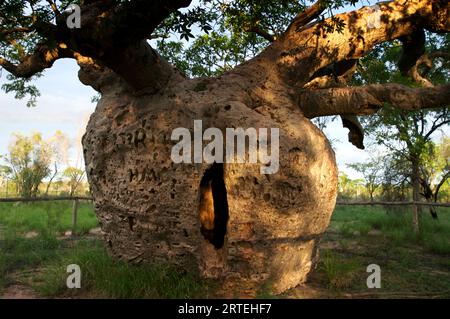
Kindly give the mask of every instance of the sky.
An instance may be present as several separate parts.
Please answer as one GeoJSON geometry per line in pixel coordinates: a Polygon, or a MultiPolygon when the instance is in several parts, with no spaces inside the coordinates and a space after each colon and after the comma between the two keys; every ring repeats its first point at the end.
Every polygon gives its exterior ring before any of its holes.
{"type": "MultiPolygon", "coordinates": [[[[7,154],[12,132],[17,132],[25,135],[29,135],[34,132],[41,132],[46,139],[54,135],[56,131],[60,130],[69,137],[72,145],[70,156],[71,161],[70,165],[76,165],[77,159],[80,148],[80,138],[85,129],[88,118],[95,108],[95,104],[91,103],[91,98],[97,93],[91,88],[83,85],[77,78],[78,68],[74,60],[64,59],[56,62],[54,67],[45,71],[45,75],[35,82],[41,93],[36,107],[26,107],[26,100],[16,100],[13,93],[7,94],[0,90],[0,154],[7,154]]],[[[0,80],[0,86],[6,82],[4,71],[0,80]]]]}
{"type": "MultiPolygon", "coordinates": [[[[0,154],[7,154],[12,132],[18,132],[28,135],[34,132],[41,132],[46,139],[51,136],[59,129],[70,138],[73,147],[70,156],[71,165],[76,165],[80,148],[80,138],[84,132],[89,117],[95,109],[95,103],[91,103],[91,99],[96,93],[93,89],[82,84],[77,78],[78,68],[74,60],[64,59],[56,62],[52,68],[45,71],[44,76],[35,82],[41,93],[37,106],[30,108],[26,106],[26,100],[16,100],[12,93],[7,94],[0,90],[0,154]]],[[[361,178],[362,176],[347,167],[346,164],[366,161],[371,155],[368,151],[359,150],[348,141],[348,130],[342,127],[341,121],[338,120],[328,125],[325,132],[328,137],[333,140],[333,144],[339,169],[346,172],[352,178],[361,178]]],[[[0,86],[5,82],[6,72],[2,72],[0,79],[0,86]]]]}

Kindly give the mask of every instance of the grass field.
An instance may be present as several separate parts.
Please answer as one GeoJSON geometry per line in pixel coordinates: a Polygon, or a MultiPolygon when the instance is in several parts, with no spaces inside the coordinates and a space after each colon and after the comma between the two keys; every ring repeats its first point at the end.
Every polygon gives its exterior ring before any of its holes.
{"type": "MultiPolygon", "coordinates": [[[[438,221],[433,220],[425,209],[421,215],[421,231],[419,235],[414,235],[412,231],[412,220],[410,210],[399,208],[391,209],[387,212],[379,207],[341,206],[335,210],[329,228],[324,237],[321,247],[321,259],[317,270],[311,274],[310,280],[311,286],[316,288],[320,296],[337,297],[410,298],[418,297],[443,298],[450,298],[450,212],[448,208],[438,210],[439,217],[438,221]],[[373,263],[379,265],[381,269],[381,289],[368,289],[366,283],[368,274],[366,270],[367,266],[373,263]]],[[[301,293],[296,296],[301,297],[301,293]]]]}
{"type": "MultiPolygon", "coordinates": [[[[162,264],[134,266],[109,258],[105,251],[102,240],[88,232],[98,224],[90,203],[80,203],[78,218],[78,237],[74,239],[63,234],[71,228],[71,202],[45,202],[31,204],[0,204],[0,296],[76,298],[176,298],[215,297],[215,289],[213,284],[162,264]],[[70,264],[78,264],[83,270],[82,289],[66,289],[66,267],[70,264]]],[[[296,288],[279,297],[300,298],[313,298],[360,297],[367,298],[450,297],[450,209],[438,209],[440,220],[434,222],[425,210],[421,217],[421,233],[417,235],[412,234],[411,215],[407,209],[386,212],[380,207],[349,207],[338,207],[334,213],[330,226],[321,243],[321,257],[317,269],[313,271],[307,284],[296,288]],[[374,262],[382,268],[382,288],[368,290],[366,284],[366,267],[374,262]]],[[[259,295],[265,297],[273,297],[268,295],[259,295]]]]}

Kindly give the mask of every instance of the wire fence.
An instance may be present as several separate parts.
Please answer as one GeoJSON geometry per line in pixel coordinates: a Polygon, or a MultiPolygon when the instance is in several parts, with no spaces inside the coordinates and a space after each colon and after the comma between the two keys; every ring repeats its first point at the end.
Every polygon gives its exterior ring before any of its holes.
{"type": "Polygon", "coordinates": [[[415,201],[390,202],[380,201],[373,202],[369,201],[353,202],[342,201],[338,201],[337,200],[336,205],[347,205],[352,206],[350,205],[365,206],[373,206],[377,205],[386,206],[414,206],[412,205],[421,206],[445,207],[450,207],[450,203],[425,202],[415,201]]]}
{"type": "MultiPolygon", "coordinates": [[[[22,202],[26,203],[33,202],[66,201],[73,201],[72,210],[72,236],[75,236],[76,234],[78,207],[80,201],[93,201],[93,197],[83,196],[60,196],[56,197],[47,197],[25,198],[18,197],[6,198],[0,198],[0,203],[13,203],[22,202]]],[[[432,203],[428,202],[406,201],[398,202],[376,201],[337,201],[336,204],[338,206],[373,206],[377,205],[386,206],[411,206],[416,207],[421,206],[446,207],[450,207],[450,203],[432,203]]]]}
{"type": "MultiPolygon", "coordinates": [[[[340,206],[345,205],[373,206],[377,205],[386,206],[410,206],[414,205],[421,206],[449,207],[450,207],[450,203],[431,202],[411,201],[392,202],[386,201],[337,201],[336,204],[340,206]]],[[[29,197],[31,198],[16,197],[0,198],[0,202],[30,202],[53,201],[93,201],[93,198],[88,196],[50,196],[48,197],[29,197]]]]}
{"type": "Polygon", "coordinates": [[[53,201],[92,201],[93,199],[92,197],[82,196],[57,196],[53,197],[51,196],[49,197],[34,197],[26,198],[20,197],[0,198],[0,203],[2,202],[6,203],[7,202],[32,202],[53,201]]]}

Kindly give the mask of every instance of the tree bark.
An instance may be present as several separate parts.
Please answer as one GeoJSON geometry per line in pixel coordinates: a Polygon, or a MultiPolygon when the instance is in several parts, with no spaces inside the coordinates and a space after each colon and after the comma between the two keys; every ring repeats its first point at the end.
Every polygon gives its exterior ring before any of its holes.
{"type": "Polygon", "coordinates": [[[302,109],[308,118],[338,114],[357,115],[367,115],[372,114],[379,110],[386,103],[387,103],[399,109],[408,110],[417,110],[427,108],[434,108],[444,106],[450,104],[450,85],[430,88],[412,88],[398,84],[375,84],[359,87],[336,88],[313,90],[306,90],[299,96],[299,104],[303,106],[302,109]]]}
{"type": "MultiPolygon", "coordinates": [[[[232,72],[215,79],[186,79],[172,83],[159,95],[143,95],[138,97],[128,94],[117,95],[114,91],[104,94],[90,120],[83,141],[87,174],[94,199],[96,211],[105,233],[109,252],[116,257],[135,263],[160,260],[176,264],[180,267],[199,271],[202,276],[220,279],[225,291],[255,291],[265,283],[270,283],[273,291],[279,293],[304,281],[316,261],[317,245],[327,226],[335,204],[337,190],[337,171],[334,154],[326,138],[300,111],[281,88],[277,95],[254,90],[245,69],[241,68],[239,73],[232,72]],[[242,163],[225,163],[222,171],[225,189],[210,194],[202,192],[201,181],[212,165],[206,163],[176,164],[170,159],[171,149],[176,143],[170,140],[173,129],[180,127],[188,128],[193,137],[193,122],[201,119],[204,129],[214,127],[222,131],[232,127],[280,129],[279,172],[273,175],[261,175],[260,164],[242,163]],[[218,239],[214,227],[205,238],[200,216],[211,216],[211,212],[200,213],[206,201],[199,199],[225,197],[228,210],[228,220],[224,237],[218,239]]],[[[216,217],[225,206],[216,207],[209,205],[216,217]]]]}
{"type": "MultiPolygon", "coordinates": [[[[418,158],[416,156],[412,156],[411,159],[411,167],[412,169],[411,178],[413,190],[413,201],[415,202],[420,200],[420,181],[419,162],[418,158]]],[[[412,219],[413,229],[416,234],[419,234],[420,230],[420,224],[419,226],[420,218],[420,209],[417,205],[413,205],[412,212],[412,219]]]]}
{"type": "MultiPolygon", "coordinates": [[[[427,202],[431,203],[435,202],[434,199],[435,197],[430,185],[426,180],[426,176],[422,176],[420,179],[420,184],[422,188],[423,192],[421,193],[427,202]]],[[[438,218],[437,212],[435,208],[436,207],[430,206],[429,209],[430,214],[432,218],[437,220],[438,218]]],[[[423,171],[422,174],[424,174],[423,171]]]]}

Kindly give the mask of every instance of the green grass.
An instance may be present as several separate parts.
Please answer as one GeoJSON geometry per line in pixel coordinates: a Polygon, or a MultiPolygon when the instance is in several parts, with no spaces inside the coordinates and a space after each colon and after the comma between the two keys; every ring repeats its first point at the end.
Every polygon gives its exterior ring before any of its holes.
{"type": "MultiPolygon", "coordinates": [[[[43,234],[53,233],[60,234],[72,228],[72,201],[56,201],[54,202],[22,203],[0,203],[0,225],[9,232],[15,232],[18,236],[33,231],[43,234]]],[[[77,215],[77,233],[83,234],[98,226],[98,222],[93,210],[92,204],[85,202],[80,202],[77,215]]]]}
{"type": "Polygon", "coordinates": [[[205,283],[189,274],[178,271],[172,266],[160,264],[155,264],[134,266],[124,262],[111,259],[106,253],[102,244],[98,242],[80,241],[77,245],[47,266],[38,279],[42,282],[35,287],[41,295],[49,297],[68,295],[73,297],[80,296],[115,298],[194,298],[205,294],[208,289],[205,283]],[[78,264],[82,272],[81,289],[67,290],[66,281],[67,276],[66,269],[69,264],[78,264]]]}
{"type": "MultiPolygon", "coordinates": [[[[58,255],[61,243],[55,238],[61,233],[71,228],[71,202],[45,202],[41,203],[0,203],[0,292],[11,280],[8,274],[21,271],[25,269],[42,267],[58,255]],[[30,232],[35,232],[37,237],[28,239],[24,237],[30,232]]],[[[80,231],[84,232],[98,224],[96,218],[90,205],[81,203],[79,211],[79,227],[80,231]]]]}
{"type": "MultiPolygon", "coordinates": [[[[62,238],[61,234],[71,229],[72,202],[49,202],[30,204],[0,204],[0,294],[4,287],[21,280],[43,297],[132,298],[181,298],[214,297],[215,289],[213,283],[206,281],[168,265],[154,264],[134,266],[111,258],[107,255],[103,241],[95,238],[83,236],[77,239],[62,238]],[[82,270],[82,288],[70,290],[65,286],[67,277],[66,268],[69,264],[78,264],[82,270]],[[37,232],[37,237],[24,238],[28,232],[37,232]],[[16,274],[30,274],[25,279],[16,274]]],[[[333,244],[331,248],[321,249],[319,266],[311,275],[312,282],[324,289],[324,294],[333,297],[349,294],[367,293],[366,280],[367,276],[366,267],[372,263],[380,265],[382,272],[382,289],[370,290],[374,296],[382,297],[384,293],[397,293],[401,296],[413,293],[434,296],[450,296],[450,209],[438,209],[439,221],[434,221],[426,211],[421,214],[420,234],[416,235],[412,232],[411,211],[407,209],[395,208],[386,212],[382,207],[338,206],[333,215],[329,229],[322,242],[333,244]]],[[[78,233],[83,234],[99,225],[90,203],[80,203],[78,218],[78,233]]],[[[264,286],[258,293],[259,297],[271,298],[264,286]]]]}
{"type": "MultiPolygon", "coordinates": [[[[29,204],[0,204],[0,294],[2,289],[16,279],[11,277],[16,273],[30,269],[39,270],[33,281],[37,282],[32,287],[41,295],[48,297],[68,296],[73,297],[82,296],[116,298],[191,298],[201,295],[206,296],[210,288],[203,281],[189,274],[181,272],[173,267],[168,265],[158,264],[135,266],[110,258],[105,251],[103,241],[95,239],[86,239],[72,240],[68,238],[62,240],[57,238],[66,231],[71,229],[72,207],[72,202],[44,202],[29,204]],[[68,290],[66,286],[66,267],[70,264],[78,264],[82,270],[82,289],[68,290]],[[38,236],[31,238],[24,238],[28,232],[36,232],[38,236]]],[[[90,203],[80,203],[78,210],[77,234],[83,234],[99,225],[90,203]]]]}
{"type": "Polygon", "coordinates": [[[343,293],[369,293],[364,281],[367,279],[366,267],[372,263],[378,264],[382,270],[382,289],[371,290],[372,297],[401,296],[414,296],[418,294],[422,296],[433,296],[446,297],[450,296],[450,209],[438,208],[439,220],[433,220],[425,208],[420,217],[420,233],[415,235],[412,229],[412,214],[410,209],[397,207],[387,211],[378,206],[371,207],[353,206],[338,206],[333,214],[329,232],[325,235],[324,242],[332,242],[339,243],[335,249],[322,249],[318,270],[314,274],[316,282],[327,286],[329,290],[339,295],[343,293]]]}
{"type": "Polygon", "coordinates": [[[358,259],[342,259],[340,258],[330,250],[326,250],[322,255],[320,264],[321,270],[325,272],[327,280],[328,289],[334,291],[338,291],[354,286],[357,282],[361,283],[361,277],[358,271],[363,267],[358,259]]]}
{"type": "Polygon", "coordinates": [[[433,220],[426,209],[423,210],[420,219],[420,234],[416,235],[412,230],[412,214],[410,209],[397,207],[395,210],[390,209],[387,211],[378,206],[371,207],[357,206],[338,206],[333,214],[330,226],[330,229],[339,232],[344,238],[355,237],[355,232],[359,232],[359,234],[365,236],[372,230],[377,230],[390,240],[386,244],[397,246],[402,245],[406,246],[417,243],[429,252],[446,255],[450,253],[450,208],[438,208],[439,220],[433,220]]]}
{"type": "Polygon", "coordinates": [[[55,237],[41,236],[31,239],[27,239],[20,237],[16,237],[8,233],[0,242],[0,293],[6,285],[9,284],[8,274],[15,272],[19,272],[25,269],[41,267],[58,255],[58,249],[60,248],[60,244],[55,237]]]}

